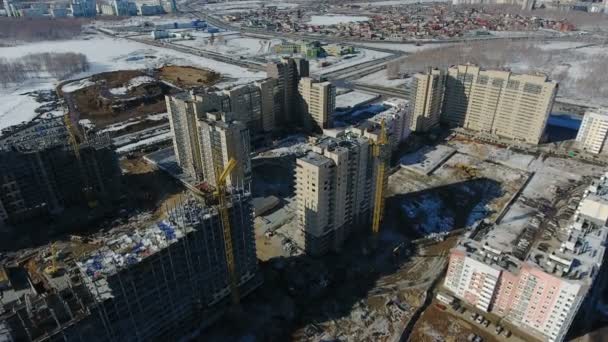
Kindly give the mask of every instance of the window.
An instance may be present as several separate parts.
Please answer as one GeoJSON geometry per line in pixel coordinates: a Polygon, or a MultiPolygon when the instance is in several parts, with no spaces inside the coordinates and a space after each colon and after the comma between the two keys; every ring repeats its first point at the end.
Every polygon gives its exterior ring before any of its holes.
{"type": "Polygon", "coordinates": [[[540,94],[542,90],[542,86],[530,83],[526,83],[524,86],[523,90],[528,93],[535,94],[540,94]]]}
{"type": "Polygon", "coordinates": [[[477,79],[477,83],[480,84],[484,84],[484,85],[488,83],[489,77],[487,76],[479,76],[477,79]]]}

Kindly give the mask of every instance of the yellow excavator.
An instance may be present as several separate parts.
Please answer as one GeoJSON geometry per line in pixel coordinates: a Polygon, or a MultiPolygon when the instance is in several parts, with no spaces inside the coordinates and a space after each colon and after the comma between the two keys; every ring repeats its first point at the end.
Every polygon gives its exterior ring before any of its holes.
{"type": "Polygon", "coordinates": [[[475,178],[479,175],[478,174],[477,168],[465,164],[459,163],[455,165],[455,167],[463,171],[467,176],[467,178],[472,179],[470,178],[475,178]]]}
{"type": "Polygon", "coordinates": [[[218,207],[223,229],[226,259],[229,276],[231,295],[233,304],[238,306],[240,299],[238,288],[238,282],[235,265],[233,245],[232,244],[232,234],[227,204],[226,191],[226,182],[227,178],[237,165],[236,161],[231,158],[228,162],[224,170],[220,172],[219,168],[216,168],[216,191],[214,194],[218,202],[218,207]]]}

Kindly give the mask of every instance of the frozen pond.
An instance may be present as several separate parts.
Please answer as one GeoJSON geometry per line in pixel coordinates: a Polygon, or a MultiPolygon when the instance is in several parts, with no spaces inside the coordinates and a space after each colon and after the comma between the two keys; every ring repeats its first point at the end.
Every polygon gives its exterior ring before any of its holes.
{"type": "Polygon", "coordinates": [[[370,18],[363,16],[357,16],[335,15],[326,15],[324,16],[312,16],[310,21],[306,24],[313,25],[336,25],[341,23],[358,22],[368,21],[370,18]]]}

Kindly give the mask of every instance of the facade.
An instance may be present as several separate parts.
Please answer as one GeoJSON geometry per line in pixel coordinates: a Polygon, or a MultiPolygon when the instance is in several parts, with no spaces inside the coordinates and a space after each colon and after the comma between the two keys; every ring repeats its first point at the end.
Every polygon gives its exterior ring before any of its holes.
{"type": "MultiPolygon", "coordinates": [[[[10,341],[155,341],[187,339],[192,334],[216,321],[230,305],[230,277],[225,254],[223,229],[217,208],[206,206],[191,198],[171,209],[167,220],[145,228],[110,233],[98,239],[97,248],[78,258],[75,264],[60,265],[66,269],[66,274],[47,278],[44,272],[39,275],[52,291],[39,292],[37,287],[20,287],[17,275],[25,277],[27,281],[36,282],[31,267],[28,272],[16,265],[8,265],[9,285],[0,288],[0,339],[10,341]]],[[[236,277],[240,297],[244,297],[260,285],[262,281],[257,262],[251,199],[251,194],[245,191],[233,190],[227,200],[229,219],[231,225],[236,277]]]]}
{"type": "Polygon", "coordinates": [[[303,126],[318,131],[332,127],[331,119],[335,106],[335,87],[329,82],[317,82],[308,77],[305,77],[300,80],[298,87],[298,91],[301,101],[301,114],[303,126]]]}
{"type": "Polygon", "coordinates": [[[571,219],[565,221],[550,238],[544,237],[538,241],[521,240],[530,235],[524,230],[516,232],[499,225],[484,233],[474,231],[451,251],[450,259],[444,287],[457,297],[480,310],[493,313],[518,327],[525,333],[541,341],[563,341],[576,315],[593,313],[607,279],[604,274],[605,246],[608,235],[608,182],[605,176],[588,188],[571,219]],[[522,246],[527,246],[525,253],[521,253],[522,246]]]}
{"type": "Polygon", "coordinates": [[[295,176],[298,225],[305,235],[305,252],[313,256],[322,255],[330,251],[339,250],[345,240],[354,228],[369,223],[373,201],[373,163],[369,140],[353,133],[343,133],[337,137],[323,137],[306,156],[297,159],[295,176]]]}
{"type": "Polygon", "coordinates": [[[298,84],[301,77],[307,77],[309,68],[307,60],[290,58],[283,58],[276,62],[271,62],[266,65],[267,77],[277,80],[278,95],[276,99],[277,103],[279,104],[276,119],[279,124],[283,126],[290,126],[299,125],[298,119],[299,117],[299,104],[297,99],[298,89],[298,84]],[[302,70],[304,76],[300,75],[300,70],[302,70]]]}
{"type": "Polygon", "coordinates": [[[280,95],[276,79],[269,78],[259,81],[254,82],[260,91],[261,111],[261,127],[263,132],[271,132],[275,130],[276,124],[275,120],[280,109],[280,102],[276,100],[280,95]]]}
{"type": "Polygon", "coordinates": [[[450,67],[447,71],[443,110],[441,120],[445,123],[451,126],[460,127],[464,126],[472,87],[475,80],[480,71],[480,67],[473,65],[459,65],[450,67]]]}
{"type": "Polygon", "coordinates": [[[197,181],[201,181],[204,179],[202,159],[202,155],[200,149],[199,138],[197,126],[197,115],[201,106],[194,93],[183,92],[172,96],[166,96],[165,98],[172,136],[173,144],[176,160],[178,164],[184,172],[192,177],[197,181]]]}
{"type": "Polygon", "coordinates": [[[368,120],[369,123],[373,123],[375,125],[373,129],[368,125],[363,125],[361,134],[375,141],[378,137],[379,131],[378,126],[383,120],[385,125],[390,148],[392,150],[396,150],[399,145],[408,138],[411,132],[409,126],[411,113],[409,103],[407,100],[393,98],[384,102],[384,105],[390,107],[389,109],[376,115],[368,120]]]}
{"type": "Polygon", "coordinates": [[[461,126],[468,129],[537,145],[542,139],[544,131],[557,91],[557,83],[549,80],[543,75],[515,74],[509,71],[491,70],[483,70],[476,66],[466,65],[459,65],[448,69],[445,94],[445,99],[442,120],[447,123],[454,126],[461,126]]]}
{"type": "Polygon", "coordinates": [[[414,132],[426,132],[439,125],[443,101],[445,82],[445,76],[442,70],[434,69],[430,69],[423,73],[414,74],[411,89],[411,97],[410,102],[412,109],[412,115],[410,125],[410,130],[414,132]]]}
{"type": "Polygon", "coordinates": [[[108,136],[92,136],[78,146],[78,158],[73,148],[68,142],[68,133],[62,118],[54,118],[34,123],[0,137],[0,208],[0,219],[15,223],[28,220],[39,215],[53,215],[62,213],[64,209],[94,202],[107,203],[117,198],[120,189],[121,175],[117,157],[108,136]]]}
{"type": "Polygon", "coordinates": [[[604,148],[606,143],[606,139],[608,135],[608,109],[602,109],[592,110],[586,112],[576,138],[579,148],[585,151],[595,154],[599,154],[604,152],[604,148]]]}
{"type": "Polygon", "coordinates": [[[97,7],[96,0],[72,0],[71,3],[72,15],[75,17],[92,17],[96,16],[97,12],[97,7]]]}
{"type": "MultiPolygon", "coordinates": [[[[208,93],[185,92],[166,97],[167,108],[171,130],[173,134],[173,146],[177,162],[184,172],[198,182],[206,182],[215,187],[215,175],[218,170],[223,170],[230,158],[234,158],[239,165],[228,178],[227,183],[237,185],[248,184],[251,175],[250,158],[250,134],[246,123],[233,119],[239,115],[238,113],[222,111],[222,108],[231,108],[231,98],[221,93],[208,93]]],[[[248,104],[236,101],[237,105],[248,106],[248,104]]]]}
{"type": "Polygon", "coordinates": [[[230,114],[219,112],[212,112],[200,116],[197,121],[197,126],[203,169],[204,181],[213,186],[217,186],[216,179],[216,175],[222,171],[228,163],[231,158],[237,160],[237,165],[227,179],[227,184],[234,187],[243,187],[249,184],[251,180],[251,170],[249,136],[249,132],[246,126],[242,122],[236,121],[230,119],[230,114]]]}

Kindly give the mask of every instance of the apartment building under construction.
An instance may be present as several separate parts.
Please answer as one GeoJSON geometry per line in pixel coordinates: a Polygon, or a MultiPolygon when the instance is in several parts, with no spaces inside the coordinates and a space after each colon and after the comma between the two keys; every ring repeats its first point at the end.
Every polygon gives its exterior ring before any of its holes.
{"type": "Polygon", "coordinates": [[[60,214],[65,208],[82,205],[88,202],[104,204],[118,197],[121,173],[116,155],[112,147],[109,137],[96,135],[87,137],[76,146],[69,142],[69,133],[62,118],[52,118],[38,121],[16,129],[0,137],[0,222],[5,221],[15,223],[29,219],[39,215],[60,214]]]}
{"type": "Polygon", "coordinates": [[[548,118],[551,111],[558,87],[556,82],[550,80],[544,75],[516,74],[509,71],[495,70],[483,70],[476,66],[468,65],[459,65],[448,69],[442,117],[443,121],[454,126],[461,126],[467,129],[492,134],[500,137],[537,144],[541,141],[548,118]]]}
{"type": "MultiPolygon", "coordinates": [[[[168,209],[168,218],[152,226],[111,231],[103,234],[90,243],[85,255],[77,255],[72,243],[50,255],[57,260],[57,271],[50,273],[48,269],[44,250],[37,256],[21,256],[5,263],[0,269],[0,340],[13,341],[160,341],[186,339],[218,319],[231,304],[231,288],[226,256],[222,221],[216,207],[204,205],[193,199],[187,199],[168,209]],[[74,255],[75,262],[67,260],[63,255],[74,255]]],[[[241,190],[232,190],[227,200],[238,292],[242,298],[261,284],[262,280],[258,268],[253,227],[251,193],[241,190]]]]}
{"type": "Polygon", "coordinates": [[[345,240],[354,228],[370,224],[371,211],[373,207],[374,167],[374,161],[372,157],[370,140],[354,133],[344,132],[335,137],[325,136],[318,141],[307,155],[297,159],[295,176],[298,223],[305,236],[305,252],[312,255],[321,255],[333,250],[339,250],[345,240]]]}

